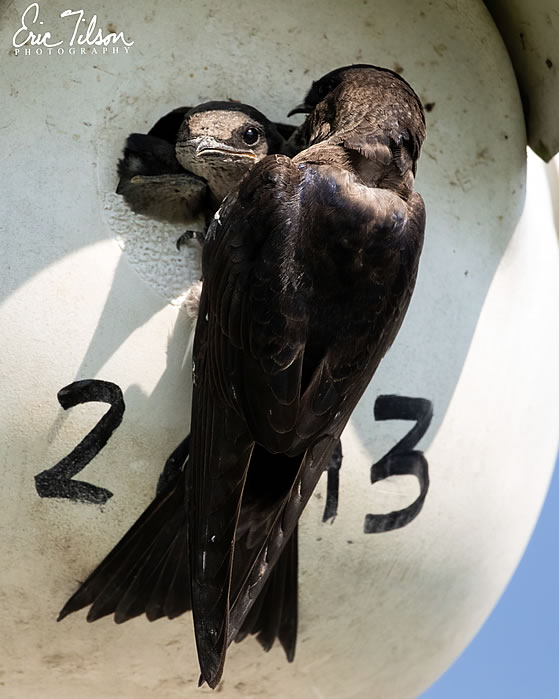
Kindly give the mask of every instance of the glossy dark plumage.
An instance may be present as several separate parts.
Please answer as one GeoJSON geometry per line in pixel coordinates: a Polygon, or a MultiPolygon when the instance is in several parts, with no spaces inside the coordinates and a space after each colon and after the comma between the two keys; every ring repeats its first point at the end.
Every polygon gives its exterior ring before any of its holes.
{"type": "Polygon", "coordinates": [[[304,107],[310,114],[304,127],[310,146],[292,159],[282,155],[269,156],[255,165],[223,203],[209,229],[203,255],[204,280],[194,344],[193,396],[191,438],[182,477],[171,483],[66,605],[59,617],[93,603],[88,619],[114,611],[117,621],[145,611],[150,619],[192,606],[202,681],[215,688],[221,676],[228,644],[254,632],[267,650],[277,636],[291,660],[295,649],[297,622],[297,522],[352,412],[400,328],[414,288],[426,219],[421,197],[413,192],[414,172],[426,129],[421,104],[409,85],[395,74],[371,66],[347,67],[313,85],[304,107]]]}

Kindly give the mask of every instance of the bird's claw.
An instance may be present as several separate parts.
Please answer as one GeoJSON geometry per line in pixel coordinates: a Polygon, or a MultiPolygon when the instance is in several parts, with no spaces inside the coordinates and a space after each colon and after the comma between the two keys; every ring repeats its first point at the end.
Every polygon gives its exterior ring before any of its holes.
{"type": "Polygon", "coordinates": [[[180,251],[183,245],[187,244],[190,240],[197,240],[202,244],[204,240],[204,234],[200,231],[191,230],[187,230],[176,240],[176,248],[180,251]]]}

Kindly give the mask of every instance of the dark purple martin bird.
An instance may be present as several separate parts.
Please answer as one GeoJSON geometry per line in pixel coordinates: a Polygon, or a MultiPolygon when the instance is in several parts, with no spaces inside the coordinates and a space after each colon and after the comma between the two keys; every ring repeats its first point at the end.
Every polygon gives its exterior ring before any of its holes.
{"type": "Polygon", "coordinates": [[[309,147],[291,159],[283,155],[267,156],[254,166],[225,200],[210,226],[203,251],[203,286],[194,343],[192,422],[189,449],[180,477],[170,483],[66,604],[59,618],[90,604],[88,621],[113,613],[118,623],[145,612],[148,618],[173,617],[192,608],[202,681],[215,688],[221,678],[228,645],[253,633],[267,650],[277,637],[292,661],[297,633],[297,527],[299,519],[357,403],[398,332],[412,296],[423,240],[426,213],[421,196],[413,191],[416,167],[426,130],[422,104],[408,83],[392,71],[366,65],[339,68],[314,83],[299,111],[309,112],[304,128],[309,147]]]}

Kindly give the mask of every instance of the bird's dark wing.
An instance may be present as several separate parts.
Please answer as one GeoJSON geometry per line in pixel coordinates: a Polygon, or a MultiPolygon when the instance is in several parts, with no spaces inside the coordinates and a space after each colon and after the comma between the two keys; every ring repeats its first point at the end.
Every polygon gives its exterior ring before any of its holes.
{"type": "MultiPolygon", "coordinates": [[[[332,435],[340,434],[384,355],[394,340],[404,318],[415,284],[425,225],[425,212],[422,197],[414,192],[405,206],[405,217],[401,217],[402,201],[386,191],[375,191],[369,202],[354,202],[345,213],[345,224],[366,225],[373,241],[368,252],[375,281],[369,288],[367,299],[374,312],[367,318],[367,304],[360,307],[367,330],[353,335],[350,327],[339,324],[341,336],[347,333],[347,345],[356,347],[354,355],[346,352],[345,357],[329,356],[330,368],[340,399],[327,427],[317,428],[324,433],[310,438],[311,446],[306,450],[296,477],[288,495],[277,509],[273,523],[267,527],[266,538],[252,559],[252,565],[232,599],[229,617],[229,643],[253,624],[263,606],[258,595],[264,595],[280,563],[289,549],[289,538],[338,442],[332,435]]],[[[341,234],[334,208],[327,206],[327,200],[335,188],[331,185],[322,190],[324,199],[317,190],[312,197],[317,206],[314,221],[325,237],[341,234]]],[[[323,374],[317,369],[301,402],[300,411],[308,413],[316,398],[305,405],[305,396],[312,395],[312,384],[322,382],[323,374]]],[[[330,379],[316,391],[315,396],[331,392],[330,379]]],[[[351,197],[342,196],[346,206],[351,203],[351,197]]]]}
{"type": "Polygon", "coordinates": [[[189,222],[196,218],[204,206],[208,188],[205,180],[182,168],[176,157],[174,145],[153,135],[131,134],[127,139],[123,154],[118,164],[118,172],[120,179],[116,191],[123,196],[132,210],[150,217],[173,222],[189,222]]]}
{"type": "MultiPolygon", "coordinates": [[[[254,167],[220,209],[209,231],[203,258],[204,283],[194,346],[194,386],[192,414],[190,532],[193,614],[203,681],[215,687],[222,671],[226,648],[243,628],[251,607],[279,559],[351,413],[398,329],[411,295],[419,253],[415,241],[408,246],[407,236],[414,227],[403,201],[394,193],[365,189],[349,190],[343,169],[323,171],[281,156],[270,156],[254,167]],[[311,278],[321,264],[332,265],[336,236],[345,239],[347,227],[366,242],[373,261],[364,288],[353,288],[350,276],[355,255],[350,254],[335,308],[323,303],[335,281],[328,279],[328,265],[322,271],[323,299],[311,278]],[[316,313],[329,313],[337,311],[340,323],[318,322],[318,335],[310,333],[309,324],[316,313]],[[373,289],[373,308],[359,306],[357,317],[352,307],[354,293],[368,294],[373,289]],[[319,237],[319,245],[313,250],[313,238],[319,237]]],[[[252,617],[246,628],[259,626],[252,617]]]]}
{"type": "Polygon", "coordinates": [[[267,580],[244,620],[238,631],[239,624],[230,624],[230,635],[236,642],[240,642],[249,634],[254,634],[264,650],[269,651],[277,637],[285,651],[288,661],[294,661],[298,623],[298,531],[296,527],[280,555],[267,580]]]}
{"type": "MultiPolygon", "coordinates": [[[[255,166],[243,181],[236,193],[227,198],[210,228],[203,255],[203,288],[194,345],[194,384],[191,435],[191,474],[190,533],[193,613],[203,680],[214,687],[219,680],[229,639],[228,621],[235,537],[244,485],[256,440],[260,450],[281,451],[291,442],[298,407],[305,328],[305,306],[296,302],[297,291],[294,286],[295,240],[289,240],[294,228],[290,218],[296,219],[296,193],[298,176],[290,158],[272,155],[255,166]]],[[[251,558],[240,566],[247,569],[260,547],[245,547],[251,558]]]]}
{"type": "Polygon", "coordinates": [[[196,330],[207,334],[208,355],[205,360],[213,394],[241,415],[255,441],[271,452],[284,452],[291,445],[300,396],[302,361],[307,330],[309,290],[302,281],[297,256],[299,174],[289,158],[278,155],[265,158],[246,175],[236,194],[226,200],[209,230],[203,258],[203,292],[207,305],[207,319],[202,313],[196,330]]]}

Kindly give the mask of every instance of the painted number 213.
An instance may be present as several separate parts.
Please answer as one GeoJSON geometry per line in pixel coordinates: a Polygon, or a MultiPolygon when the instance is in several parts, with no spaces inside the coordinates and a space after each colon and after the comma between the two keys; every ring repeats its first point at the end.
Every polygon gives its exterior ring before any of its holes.
{"type": "MultiPolygon", "coordinates": [[[[85,503],[102,505],[114,494],[109,490],[75,478],[103,448],[122,421],[125,409],[122,391],[116,384],[102,380],[90,379],[75,382],[61,389],[57,395],[59,403],[65,410],[86,402],[102,402],[110,405],[109,409],[93,428],[69,454],[52,467],[34,476],[38,496],[46,498],[63,498],[85,503]]],[[[371,467],[371,484],[392,476],[411,475],[417,477],[420,487],[420,494],[412,504],[405,508],[386,514],[366,514],[364,525],[364,533],[383,532],[403,527],[414,519],[421,511],[429,486],[428,463],[423,453],[415,448],[429,426],[433,415],[432,402],[426,399],[392,395],[381,395],[375,400],[374,413],[375,420],[404,420],[416,423],[396,445],[371,467]]],[[[341,445],[335,451],[328,469],[327,494],[323,521],[333,520],[337,513],[339,492],[339,476],[342,459],[341,445]]],[[[166,480],[188,456],[188,436],[168,459],[161,477],[166,480]]]]}

